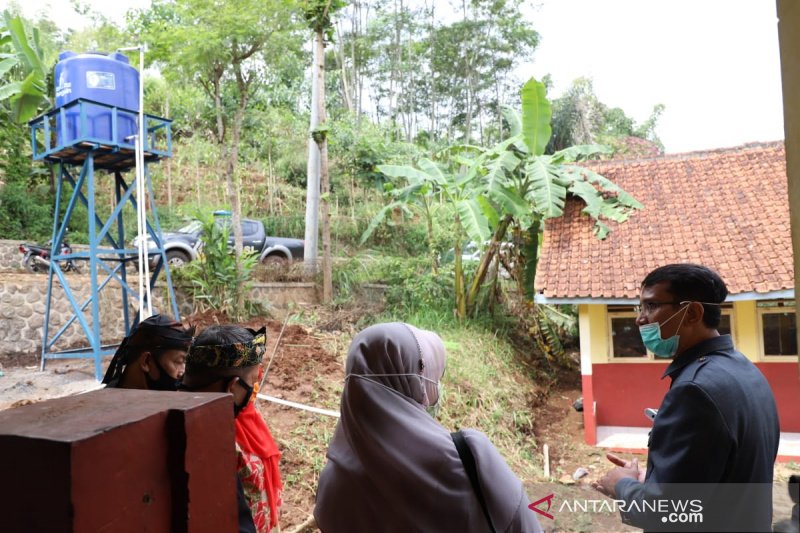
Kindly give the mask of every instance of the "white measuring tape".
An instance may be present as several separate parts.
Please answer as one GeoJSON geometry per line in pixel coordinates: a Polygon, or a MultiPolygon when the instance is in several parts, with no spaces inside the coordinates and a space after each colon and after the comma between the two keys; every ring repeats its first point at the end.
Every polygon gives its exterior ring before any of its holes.
{"type": "Polygon", "coordinates": [[[336,411],[318,408],[270,396],[262,394],[257,394],[257,398],[279,404],[324,415],[338,418],[340,417],[340,413],[336,411]]]}

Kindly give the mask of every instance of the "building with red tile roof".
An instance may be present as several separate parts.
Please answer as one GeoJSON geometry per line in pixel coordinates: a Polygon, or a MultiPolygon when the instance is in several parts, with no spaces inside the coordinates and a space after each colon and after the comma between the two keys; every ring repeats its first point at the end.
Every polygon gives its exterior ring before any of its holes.
{"type": "Polygon", "coordinates": [[[642,345],[632,306],[637,304],[641,280],[653,269],[666,263],[697,262],[718,271],[731,292],[723,310],[722,332],[731,334],[738,349],[753,360],[770,382],[778,403],[782,432],[782,457],[800,456],[800,382],[797,378],[797,352],[793,264],[784,145],[782,141],[641,159],[592,162],[584,165],[619,185],[645,206],[622,225],[607,221],[612,231],[603,241],[594,236],[592,219],[580,213],[584,206],[579,198],[569,198],[562,217],[547,220],[536,280],[536,302],[579,305],[581,367],[583,377],[585,437],[588,442],[620,449],[642,448],[631,435],[645,433],[651,422],[642,414],[645,407],[657,407],[668,387],[668,380],[660,380],[667,363],[655,360],[642,345]]]}
{"type": "Polygon", "coordinates": [[[594,162],[585,166],[605,176],[637,198],[645,207],[624,224],[609,223],[613,230],[603,242],[593,236],[591,218],[579,214],[583,206],[579,199],[568,200],[563,217],[547,220],[541,258],[537,269],[536,289],[546,300],[583,298],[618,299],[638,299],[639,283],[650,270],[667,263],[688,262],[703,264],[719,272],[733,295],[780,293],[794,289],[794,282],[785,157],[783,141],[747,145],[733,148],[671,155],[648,159],[594,162]]]}

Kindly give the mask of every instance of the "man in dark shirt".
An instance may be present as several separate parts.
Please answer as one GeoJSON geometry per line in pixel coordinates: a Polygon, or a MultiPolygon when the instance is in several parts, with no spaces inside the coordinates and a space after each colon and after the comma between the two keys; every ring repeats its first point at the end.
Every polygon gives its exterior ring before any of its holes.
{"type": "Polygon", "coordinates": [[[776,406],[770,386],[759,370],[743,355],[734,349],[731,336],[718,334],[722,303],[729,292],[718,274],[705,267],[691,264],[674,264],[661,267],[648,274],[641,286],[638,323],[645,346],[657,357],[674,358],[662,377],[670,376],[671,384],[655,417],[650,437],[647,470],[643,477],[636,460],[627,463],[609,453],[609,459],[618,465],[593,485],[597,490],[621,502],[623,521],[649,530],[750,531],[771,531],[773,470],[779,442],[779,426],[776,406]]]}

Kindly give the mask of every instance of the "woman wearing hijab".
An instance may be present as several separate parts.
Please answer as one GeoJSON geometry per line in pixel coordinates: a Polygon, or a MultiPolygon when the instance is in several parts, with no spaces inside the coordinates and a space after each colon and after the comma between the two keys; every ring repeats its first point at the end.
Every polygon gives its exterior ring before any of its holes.
{"type": "Polygon", "coordinates": [[[328,451],[328,461],[320,477],[314,514],[318,526],[324,533],[397,532],[539,532],[541,528],[534,514],[528,507],[530,502],[520,482],[485,435],[475,430],[461,431],[476,468],[478,492],[474,489],[451,434],[428,413],[438,407],[440,382],[445,366],[445,349],[437,334],[400,323],[373,325],[359,333],[353,340],[348,353],[345,382],[341,402],[341,417],[328,451]]]}

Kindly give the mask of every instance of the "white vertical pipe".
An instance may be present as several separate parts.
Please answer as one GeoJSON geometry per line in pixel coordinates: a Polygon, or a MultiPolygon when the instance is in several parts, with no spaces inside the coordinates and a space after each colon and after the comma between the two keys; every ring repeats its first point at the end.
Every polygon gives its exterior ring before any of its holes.
{"type": "Polygon", "coordinates": [[[138,134],[135,137],[135,151],[136,159],[135,174],[136,186],[137,208],[137,242],[138,260],[139,264],[138,273],[139,291],[138,289],[139,301],[139,321],[145,320],[144,313],[144,309],[142,305],[144,292],[144,265],[146,262],[145,248],[147,245],[145,234],[142,227],[142,207],[141,180],[139,174],[138,156],[140,149],[140,138],[138,134]]]}
{"type": "Polygon", "coordinates": [[[149,282],[150,274],[149,263],[146,214],[146,205],[148,197],[147,190],[145,186],[144,159],[144,114],[143,110],[144,104],[143,78],[144,62],[144,45],[133,47],[119,48],[118,51],[132,51],[137,50],[139,54],[139,95],[138,130],[135,139],[135,172],[137,207],[137,246],[139,266],[139,318],[140,322],[152,315],[152,309],[151,294],[149,282]],[[142,303],[145,299],[146,294],[147,306],[146,310],[142,303]]]}
{"type": "MultiPolygon", "coordinates": [[[[149,197],[145,185],[144,146],[146,139],[146,134],[144,120],[144,92],[143,88],[144,84],[144,45],[139,45],[139,127],[138,136],[140,140],[138,144],[139,148],[137,166],[141,183],[142,196],[141,205],[142,228],[145,235],[144,241],[148,252],[149,249],[147,237],[146,212],[146,204],[149,197]]],[[[146,252],[144,255],[145,289],[147,301],[147,312],[143,319],[147,318],[153,314],[152,309],[152,298],[149,280],[150,280],[149,256],[146,252]]]]}

